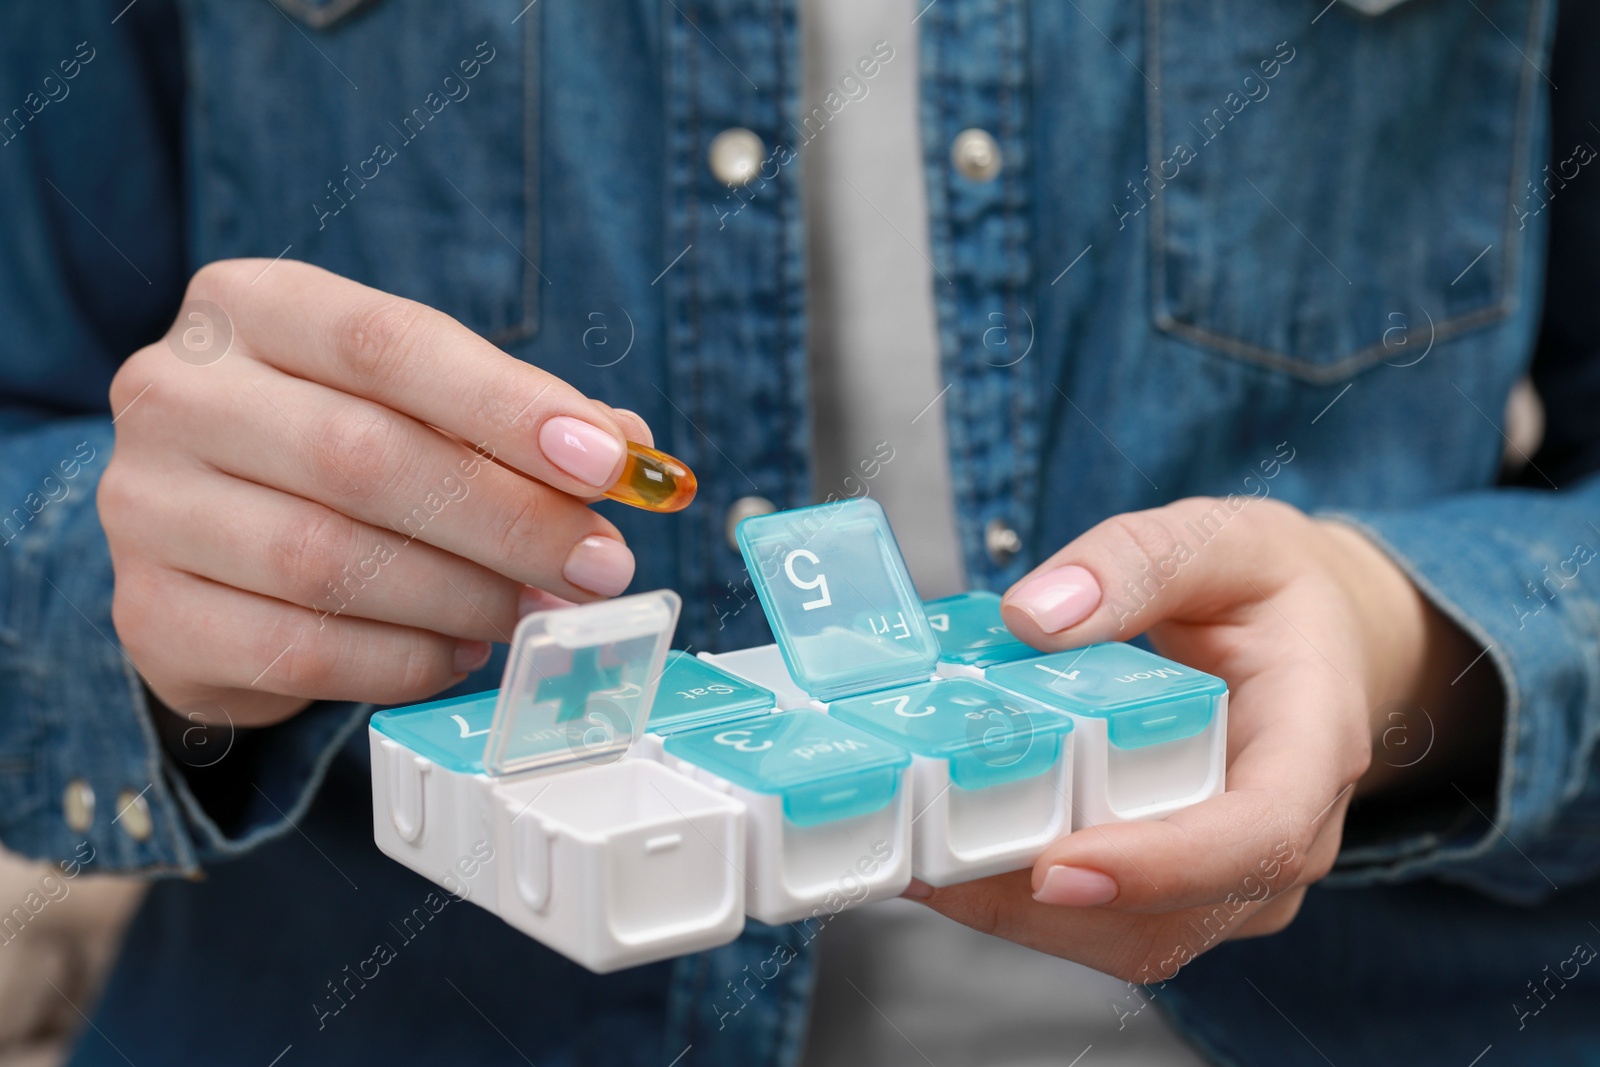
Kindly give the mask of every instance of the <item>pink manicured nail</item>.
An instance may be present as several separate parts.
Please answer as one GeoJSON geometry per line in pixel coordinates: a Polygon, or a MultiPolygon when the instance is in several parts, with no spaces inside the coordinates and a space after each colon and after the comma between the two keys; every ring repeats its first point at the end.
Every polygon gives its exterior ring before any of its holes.
{"type": "Polygon", "coordinates": [[[464,640],[458,642],[454,654],[454,667],[457,673],[470,673],[479,669],[486,665],[492,653],[492,647],[489,642],[464,640]]]}
{"type": "Polygon", "coordinates": [[[1082,566],[1069,565],[1038,574],[1025,582],[1007,598],[1007,603],[1028,614],[1044,633],[1054,633],[1075,625],[1088,617],[1101,602],[1101,590],[1095,577],[1082,566]]]}
{"type": "Polygon", "coordinates": [[[933,887],[917,879],[912,879],[901,895],[910,899],[923,900],[930,898],[933,894],[933,887]]]}
{"type": "Polygon", "coordinates": [[[624,446],[608,433],[590,424],[569,416],[557,416],[546,421],[540,429],[539,442],[544,456],[563,471],[587,485],[600,489],[608,488],[614,481],[624,454],[624,446]]]}
{"type": "Polygon", "coordinates": [[[620,541],[601,536],[589,536],[577,543],[569,552],[563,568],[563,577],[573,585],[602,596],[614,596],[623,592],[632,580],[635,568],[635,559],[630,550],[620,541]]]}
{"type": "Polygon", "coordinates": [[[1041,886],[1034,894],[1034,899],[1041,903],[1061,906],[1084,907],[1103,905],[1115,899],[1119,892],[1119,886],[1115,880],[1102,872],[1091,869],[1071,866],[1055,866],[1050,868],[1041,886]]]}

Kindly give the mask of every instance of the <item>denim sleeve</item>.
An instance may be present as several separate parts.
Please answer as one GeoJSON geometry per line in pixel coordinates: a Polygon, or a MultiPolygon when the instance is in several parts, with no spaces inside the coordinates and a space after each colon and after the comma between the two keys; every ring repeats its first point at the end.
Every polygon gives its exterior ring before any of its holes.
{"type": "Polygon", "coordinates": [[[94,857],[93,870],[192,875],[202,863],[239,852],[288,828],[306,808],[336,748],[364,719],[370,707],[320,703],[288,723],[251,734],[247,748],[226,724],[204,730],[169,755],[156,735],[139,677],[119,645],[111,620],[112,570],[94,500],[95,484],[113,445],[109,415],[54,419],[2,439],[6,463],[0,467],[0,500],[18,502],[0,517],[0,835],[9,849],[40,857],[94,857]],[[189,787],[188,772],[214,762],[225,771],[251,777],[241,808],[219,824],[189,787]],[[64,802],[69,786],[82,796],[85,785],[94,797],[90,825],[83,832],[69,827],[64,802]],[[127,816],[135,796],[150,812],[151,833],[140,839],[144,819],[127,816]]]}
{"type": "MultiPolygon", "coordinates": [[[[1463,816],[1450,827],[1392,836],[1378,844],[1344,850],[1334,881],[1397,880],[1429,874],[1511,900],[1536,901],[1555,889],[1600,874],[1600,773],[1595,760],[1595,740],[1600,734],[1600,568],[1600,479],[1560,492],[1504,488],[1473,493],[1412,510],[1330,515],[1360,529],[1391,557],[1438,609],[1475,639],[1498,672],[1506,698],[1498,777],[1492,797],[1478,798],[1444,788],[1463,816]]],[[[1449,726],[1429,719],[1428,732],[1449,726]]]]}
{"type": "MultiPolygon", "coordinates": [[[[93,860],[91,870],[192,874],[203,864],[285,831],[306,805],[335,749],[370,709],[352,705],[318,705],[285,725],[255,732],[219,765],[241,776],[226,814],[207,809],[190,786],[194,771],[168,754],[156,737],[139,678],[118,644],[111,618],[112,569],[95,504],[95,488],[113,447],[106,388],[122,358],[160,336],[176,311],[188,271],[183,254],[179,138],[182,75],[177,26],[169,0],[144,0],[111,27],[99,5],[6,5],[0,12],[0,99],[21,104],[0,126],[0,838],[10,850],[41,858],[93,860]],[[69,826],[64,802],[70,787],[75,798],[94,798],[87,828],[69,826]]],[[[220,747],[225,728],[204,738],[220,747]]]]}

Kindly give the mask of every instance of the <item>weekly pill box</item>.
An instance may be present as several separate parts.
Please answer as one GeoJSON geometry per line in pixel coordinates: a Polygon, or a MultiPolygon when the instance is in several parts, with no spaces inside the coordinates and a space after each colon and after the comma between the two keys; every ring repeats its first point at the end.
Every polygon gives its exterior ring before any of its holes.
{"type": "Polygon", "coordinates": [[[745,878],[748,915],[766,923],[781,923],[839,910],[831,901],[845,900],[854,906],[902,893],[911,879],[911,790],[906,777],[912,758],[902,747],[807,708],[672,734],[663,741],[667,763],[712,788],[732,795],[746,808],[745,878]]]}
{"type": "Polygon", "coordinates": [[[680,605],[675,593],[662,591],[527,616],[514,633],[503,686],[499,692],[378,713],[370,724],[376,842],[385,853],[452,891],[487,908],[527,934],[595,971],[604,972],[714,947],[734,939],[744,927],[744,881],[741,871],[745,810],[737,801],[649,760],[622,758],[646,723],[680,605]],[[462,861],[473,860],[475,877],[463,893],[462,861]]]}
{"type": "Polygon", "coordinates": [[[529,615],[517,626],[501,690],[377,713],[370,725],[375,839],[385,853],[585,966],[603,972],[715,947],[737,937],[748,914],[770,922],[789,921],[899,893],[913,873],[938,886],[1028,866],[1050,840],[1074,826],[1164,816],[1223,788],[1227,693],[1222,681],[1128,645],[1102,645],[1044,656],[1008,636],[994,594],[976,593],[920,604],[881,509],[869,501],[850,501],[744,520],[737,536],[776,640],[773,645],[697,657],[668,651],[680,604],[675,593],[660,591],[529,615]]]}

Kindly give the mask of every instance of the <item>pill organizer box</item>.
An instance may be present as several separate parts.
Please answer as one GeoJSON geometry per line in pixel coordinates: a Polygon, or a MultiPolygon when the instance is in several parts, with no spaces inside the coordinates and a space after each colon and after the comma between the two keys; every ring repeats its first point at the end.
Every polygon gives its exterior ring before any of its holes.
{"type": "Polygon", "coordinates": [[[941,886],[1030,865],[1048,842],[1074,826],[1164,816],[1223,788],[1227,692],[1222,681],[1130,646],[1113,643],[1044,656],[1008,635],[994,594],[970,593],[921,604],[880,507],[867,499],[745,519],[737,537],[776,643],[720,654],[668,652],[680,605],[676,593],[660,591],[529,615],[518,625],[500,690],[377,713],[370,724],[375,840],[383,852],[588,968],[603,972],[706,949],[736,938],[748,914],[767,922],[799,921],[901,892],[912,875],[941,886]]]}

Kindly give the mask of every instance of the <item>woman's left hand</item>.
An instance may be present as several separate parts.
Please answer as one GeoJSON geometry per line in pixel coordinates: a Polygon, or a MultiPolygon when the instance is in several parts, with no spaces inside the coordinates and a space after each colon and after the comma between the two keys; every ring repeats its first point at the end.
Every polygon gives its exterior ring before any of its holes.
{"type": "Polygon", "coordinates": [[[1014,586],[1003,599],[1002,614],[1014,634],[1040,650],[1059,650],[1146,633],[1161,654],[1226,679],[1230,687],[1226,792],[1164,819],[1086,828],[1057,839],[1029,869],[938,890],[915,882],[907,895],[970,927],[1140,983],[1169,980],[1182,965],[1225,939],[1275,933],[1294,919],[1308,886],[1328,874],[1338,851],[1346,812],[1354,792],[1428,785],[1464,766],[1494,759],[1500,707],[1486,687],[1449,686],[1480,652],[1474,642],[1432,607],[1390,559],[1355,529],[1262,498],[1192,499],[1107,520],[1074,541],[1014,586]],[[1414,747],[1433,743],[1427,759],[1374,761],[1374,749],[1397,728],[1389,708],[1426,708],[1427,723],[1415,722],[1414,747]]]}

